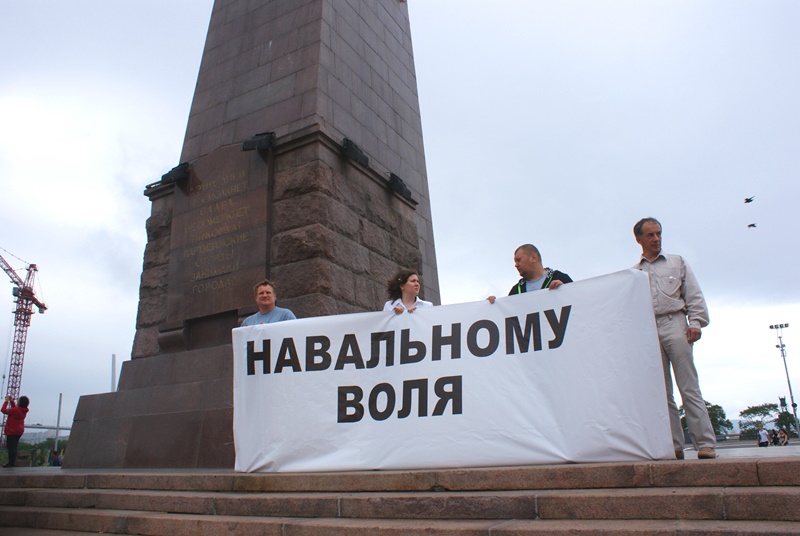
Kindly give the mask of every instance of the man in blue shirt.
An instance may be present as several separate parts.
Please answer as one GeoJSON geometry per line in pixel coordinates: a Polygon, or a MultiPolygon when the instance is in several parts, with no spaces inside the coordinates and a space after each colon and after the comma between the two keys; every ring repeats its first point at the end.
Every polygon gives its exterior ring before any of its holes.
{"type": "Polygon", "coordinates": [[[248,317],[243,321],[242,326],[250,326],[296,319],[296,317],[291,310],[275,306],[277,297],[274,284],[270,281],[265,279],[254,286],[254,292],[255,300],[260,311],[248,317]]]}

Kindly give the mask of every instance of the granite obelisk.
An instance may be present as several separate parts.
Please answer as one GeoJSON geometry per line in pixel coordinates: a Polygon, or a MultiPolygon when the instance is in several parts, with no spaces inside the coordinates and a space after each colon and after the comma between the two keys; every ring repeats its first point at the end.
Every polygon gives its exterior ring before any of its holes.
{"type": "Polygon", "coordinates": [[[80,397],[64,464],[65,468],[233,467],[231,330],[255,310],[251,285],[267,276],[276,283],[279,304],[304,317],[374,310],[382,306],[386,279],[398,268],[415,268],[421,275],[424,299],[439,303],[438,279],[407,3],[399,0],[215,0],[179,165],[144,190],[152,204],[141,282],[137,328],[130,361],[124,363],[117,392],[80,397]]]}

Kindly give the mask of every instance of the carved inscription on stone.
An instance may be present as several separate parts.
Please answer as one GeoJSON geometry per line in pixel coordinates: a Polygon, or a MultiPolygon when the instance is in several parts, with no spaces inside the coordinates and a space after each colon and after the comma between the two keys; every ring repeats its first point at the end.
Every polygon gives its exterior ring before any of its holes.
{"type": "Polygon", "coordinates": [[[188,271],[187,276],[192,285],[192,294],[221,290],[230,286],[231,282],[230,277],[222,277],[237,270],[240,266],[241,251],[250,238],[250,231],[245,229],[248,214],[253,208],[246,195],[242,195],[246,190],[247,182],[243,170],[236,173],[191,186],[189,192],[190,217],[185,225],[184,233],[185,239],[181,252],[181,256],[188,271]]]}
{"type": "Polygon", "coordinates": [[[181,188],[181,195],[177,195],[171,247],[170,302],[170,319],[194,318],[236,309],[249,302],[251,285],[263,275],[266,258],[266,207],[267,201],[266,178],[251,177],[249,162],[243,162],[239,152],[238,165],[232,165],[229,160],[220,165],[211,154],[212,161],[194,167],[187,184],[181,188]]]}

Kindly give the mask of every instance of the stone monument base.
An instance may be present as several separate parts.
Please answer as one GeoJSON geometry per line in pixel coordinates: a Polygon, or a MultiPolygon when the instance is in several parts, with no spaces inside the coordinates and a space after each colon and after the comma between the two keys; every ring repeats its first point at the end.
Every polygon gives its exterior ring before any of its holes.
{"type": "Polygon", "coordinates": [[[233,439],[232,382],[232,345],[222,345],[189,351],[167,354],[124,362],[117,392],[82,396],[77,407],[71,432],[69,448],[63,464],[65,468],[233,468],[235,457],[233,439]]]}

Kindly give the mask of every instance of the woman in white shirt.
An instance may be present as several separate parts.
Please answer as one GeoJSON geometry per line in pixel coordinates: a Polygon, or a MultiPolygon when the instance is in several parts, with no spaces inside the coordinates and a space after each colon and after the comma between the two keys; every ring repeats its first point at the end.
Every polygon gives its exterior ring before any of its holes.
{"type": "Polygon", "coordinates": [[[418,274],[412,270],[402,270],[393,276],[387,283],[387,293],[389,300],[385,303],[383,311],[393,311],[397,314],[401,314],[405,311],[412,313],[419,307],[429,307],[434,305],[430,302],[422,300],[418,297],[420,289],[420,282],[418,274]]]}

